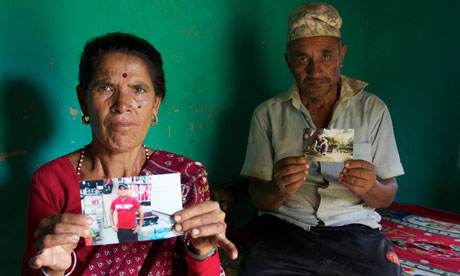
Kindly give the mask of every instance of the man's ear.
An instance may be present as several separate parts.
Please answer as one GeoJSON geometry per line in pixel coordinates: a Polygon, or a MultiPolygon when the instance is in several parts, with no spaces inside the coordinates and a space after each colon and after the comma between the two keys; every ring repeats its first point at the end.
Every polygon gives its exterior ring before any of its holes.
{"type": "Polygon", "coordinates": [[[285,60],[289,69],[291,73],[293,72],[291,68],[291,65],[287,51],[284,55],[285,60]]]}
{"type": "Polygon", "coordinates": [[[88,109],[86,101],[86,91],[79,85],[77,85],[76,90],[78,99],[82,113],[83,116],[88,116],[88,109]]]}
{"type": "Polygon", "coordinates": [[[345,43],[341,46],[341,50],[340,63],[340,68],[344,67],[343,66],[343,63],[347,48],[347,45],[345,43]]]}

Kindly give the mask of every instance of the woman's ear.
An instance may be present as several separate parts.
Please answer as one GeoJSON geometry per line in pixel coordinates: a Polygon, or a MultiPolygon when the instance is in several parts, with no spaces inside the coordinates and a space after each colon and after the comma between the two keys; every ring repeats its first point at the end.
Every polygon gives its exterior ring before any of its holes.
{"type": "Polygon", "coordinates": [[[154,105],[153,103],[152,118],[153,116],[153,115],[157,115],[161,102],[161,97],[159,96],[155,96],[154,105]]]}
{"type": "Polygon", "coordinates": [[[77,93],[77,95],[81,110],[82,110],[82,115],[84,116],[88,116],[88,109],[86,101],[86,92],[81,85],[77,85],[76,89],[77,93]]]}

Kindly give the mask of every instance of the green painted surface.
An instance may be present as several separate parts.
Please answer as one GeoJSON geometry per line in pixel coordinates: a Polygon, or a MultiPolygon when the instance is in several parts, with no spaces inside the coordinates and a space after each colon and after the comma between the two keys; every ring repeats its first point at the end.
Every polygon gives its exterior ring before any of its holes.
{"type": "MultiPolygon", "coordinates": [[[[24,246],[25,211],[31,174],[39,165],[81,147],[89,142],[90,130],[80,123],[81,114],[75,93],[79,56],[86,41],[95,36],[114,31],[132,32],[150,41],[164,56],[168,95],[159,110],[160,123],[151,129],[146,141],[150,147],[172,151],[200,161],[207,165],[211,185],[215,187],[226,181],[237,179],[244,157],[250,118],[253,108],[265,99],[286,90],[293,80],[284,64],[286,17],[301,1],[242,1],[24,1],[2,0],[0,12],[0,132],[0,188],[4,213],[0,238],[4,275],[17,275],[24,246]]],[[[371,83],[367,90],[376,94],[388,104],[393,118],[395,132],[406,175],[398,178],[400,186],[396,201],[417,204],[460,212],[458,203],[460,174],[457,164],[459,148],[460,90],[458,84],[459,40],[457,14],[459,1],[330,1],[338,8],[344,20],[342,34],[349,47],[342,73],[371,83]]]]}

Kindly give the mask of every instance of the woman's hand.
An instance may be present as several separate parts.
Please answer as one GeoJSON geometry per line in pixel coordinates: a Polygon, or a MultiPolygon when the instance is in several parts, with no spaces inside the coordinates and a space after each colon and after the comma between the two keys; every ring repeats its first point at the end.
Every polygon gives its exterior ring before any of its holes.
{"type": "Polygon", "coordinates": [[[80,237],[88,237],[90,233],[88,228],[93,222],[92,218],[81,214],[75,214],[65,213],[43,218],[40,222],[34,233],[35,243],[35,249],[38,254],[29,260],[29,264],[32,268],[37,269],[43,267],[48,274],[53,275],[63,275],[65,271],[72,265],[71,253],[77,246],[80,237]]]}
{"type": "Polygon", "coordinates": [[[173,215],[176,222],[174,229],[179,232],[188,232],[191,237],[191,243],[195,250],[197,255],[205,255],[211,251],[215,247],[221,247],[228,255],[231,259],[236,259],[238,254],[237,250],[234,244],[225,237],[226,224],[224,220],[225,214],[220,208],[219,204],[214,201],[206,201],[182,210],[173,215]]]}

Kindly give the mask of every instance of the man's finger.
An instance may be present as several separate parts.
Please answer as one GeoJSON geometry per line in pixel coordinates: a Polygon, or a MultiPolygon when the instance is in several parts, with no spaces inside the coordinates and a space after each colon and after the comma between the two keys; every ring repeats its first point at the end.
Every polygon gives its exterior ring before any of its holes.
{"type": "Polygon", "coordinates": [[[303,185],[305,181],[305,179],[302,179],[294,183],[292,183],[288,185],[284,186],[282,191],[287,194],[289,194],[291,195],[295,193],[299,188],[299,187],[303,185]]]}
{"type": "Polygon", "coordinates": [[[282,177],[281,179],[277,181],[278,186],[281,187],[285,187],[292,184],[296,183],[300,181],[305,181],[308,171],[304,172],[304,171],[298,173],[282,177]]]}
{"type": "Polygon", "coordinates": [[[349,169],[356,168],[361,168],[366,169],[370,171],[375,172],[375,168],[374,165],[364,160],[346,160],[344,166],[346,168],[351,168],[349,169]]]}
{"type": "Polygon", "coordinates": [[[275,171],[274,175],[275,179],[277,177],[281,177],[307,171],[308,172],[309,167],[310,169],[310,165],[307,163],[303,163],[305,164],[295,164],[287,166],[282,167],[275,171]]]}
{"type": "Polygon", "coordinates": [[[282,167],[294,164],[303,164],[307,163],[305,156],[301,155],[303,156],[290,157],[284,158],[280,160],[274,164],[274,168],[275,170],[282,167]]]}
{"type": "Polygon", "coordinates": [[[366,169],[357,168],[351,169],[345,168],[342,174],[340,175],[342,176],[346,175],[351,176],[358,178],[365,179],[370,179],[375,178],[375,174],[371,171],[366,169]]]}
{"type": "Polygon", "coordinates": [[[340,181],[342,182],[346,182],[350,184],[351,186],[356,187],[364,187],[369,182],[365,179],[359,178],[351,176],[345,175],[342,177],[340,177],[340,181]]]}

